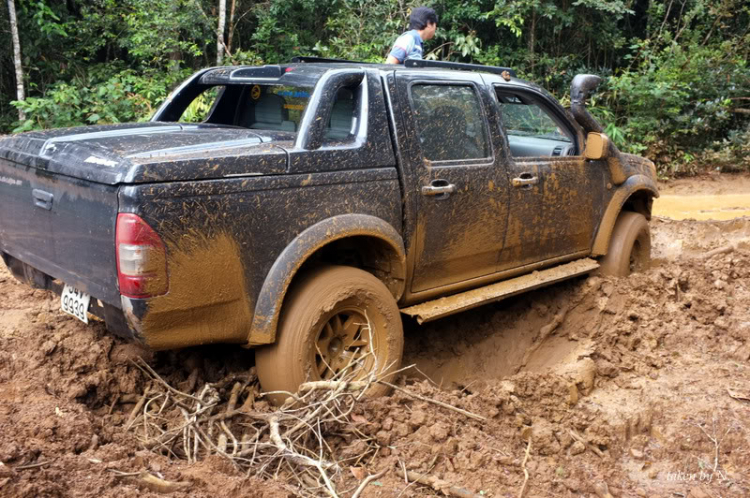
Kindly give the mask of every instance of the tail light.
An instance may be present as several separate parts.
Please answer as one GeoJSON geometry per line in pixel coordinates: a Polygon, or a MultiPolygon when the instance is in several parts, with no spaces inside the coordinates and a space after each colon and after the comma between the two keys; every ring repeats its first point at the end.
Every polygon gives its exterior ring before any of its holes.
{"type": "Polygon", "coordinates": [[[117,218],[116,232],[117,267],[120,292],[123,296],[134,298],[146,298],[165,294],[168,289],[168,279],[165,247],[160,238],[148,224],[137,215],[129,213],[120,213],[117,218]]]}

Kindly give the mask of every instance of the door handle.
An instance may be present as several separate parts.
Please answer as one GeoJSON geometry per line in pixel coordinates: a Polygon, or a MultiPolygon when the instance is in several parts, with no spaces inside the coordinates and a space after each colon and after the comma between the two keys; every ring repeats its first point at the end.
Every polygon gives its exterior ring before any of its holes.
{"type": "Polygon", "coordinates": [[[36,206],[46,210],[51,210],[54,196],[53,194],[39,189],[32,189],[32,195],[33,199],[36,206]]]}
{"type": "Polygon", "coordinates": [[[447,180],[438,179],[431,182],[429,186],[423,186],[421,190],[422,195],[429,196],[435,196],[442,195],[446,197],[457,190],[454,184],[450,184],[447,180]]]}
{"type": "Polygon", "coordinates": [[[530,173],[523,173],[518,177],[512,179],[512,183],[513,187],[524,187],[539,184],[539,177],[534,175],[530,173]]]}

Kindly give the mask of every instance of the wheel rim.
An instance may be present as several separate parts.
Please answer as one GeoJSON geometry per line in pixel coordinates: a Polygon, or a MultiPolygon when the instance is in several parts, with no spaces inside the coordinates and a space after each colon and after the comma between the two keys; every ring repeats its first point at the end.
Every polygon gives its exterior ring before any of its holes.
{"type": "Polygon", "coordinates": [[[374,362],[372,351],[377,351],[376,344],[371,344],[375,339],[375,332],[370,330],[366,316],[357,309],[343,308],[332,312],[316,335],[313,352],[315,372],[321,380],[330,380],[337,377],[342,377],[354,372],[355,378],[361,378],[371,369],[374,362]]]}

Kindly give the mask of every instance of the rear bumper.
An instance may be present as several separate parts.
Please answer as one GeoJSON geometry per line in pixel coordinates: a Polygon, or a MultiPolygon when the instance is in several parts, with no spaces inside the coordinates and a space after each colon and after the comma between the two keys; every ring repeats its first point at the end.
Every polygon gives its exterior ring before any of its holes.
{"type": "MultiPolygon", "coordinates": [[[[246,301],[233,299],[222,301],[213,294],[207,305],[190,308],[181,307],[168,300],[164,303],[158,303],[159,298],[137,299],[120,296],[118,291],[118,300],[117,305],[106,302],[99,296],[92,293],[88,312],[104,321],[110,332],[127,340],[139,343],[153,350],[174,349],[210,343],[246,343],[247,333],[251,319],[245,309],[246,301]]],[[[63,281],[56,279],[27,263],[7,253],[0,251],[7,267],[17,279],[35,288],[51,291],[61,296],[64,285],[63,281]]]]}
{"type": "MultiPolygon", "coordinates": [[[[2,251],[2,258],[6,266],[16,279],[37,289],[41,289],[53,292],[59,296],[62,292],[64,283],[20,260],[2,251]]],[[[128,340],[141,342],[139,335],[134,328],[129,325],[122,309],[102,301],[98,296],[92,295],[88,312],[106,323],[107,329],[113,334],[128,340]]]]}

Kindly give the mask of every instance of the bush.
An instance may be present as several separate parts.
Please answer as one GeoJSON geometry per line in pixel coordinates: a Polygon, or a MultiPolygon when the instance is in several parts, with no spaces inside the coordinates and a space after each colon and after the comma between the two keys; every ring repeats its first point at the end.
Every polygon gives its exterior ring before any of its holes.
{"type": "Polygon", "coordinates": [[[19,132],[38,129],[147,120],[167,95],[170,89],[189,74],[190,70],[163,73],[155,71],[139,74],[131,69],[123,69],[110,75],[111,68],[101,66],[91,70],[88,79],[69,82],[59,82],[48,87],[43,96],[28,98],[24,102],[13,101],[12,104],[26,113],[26,120],[12,131],[19,132]]]}

